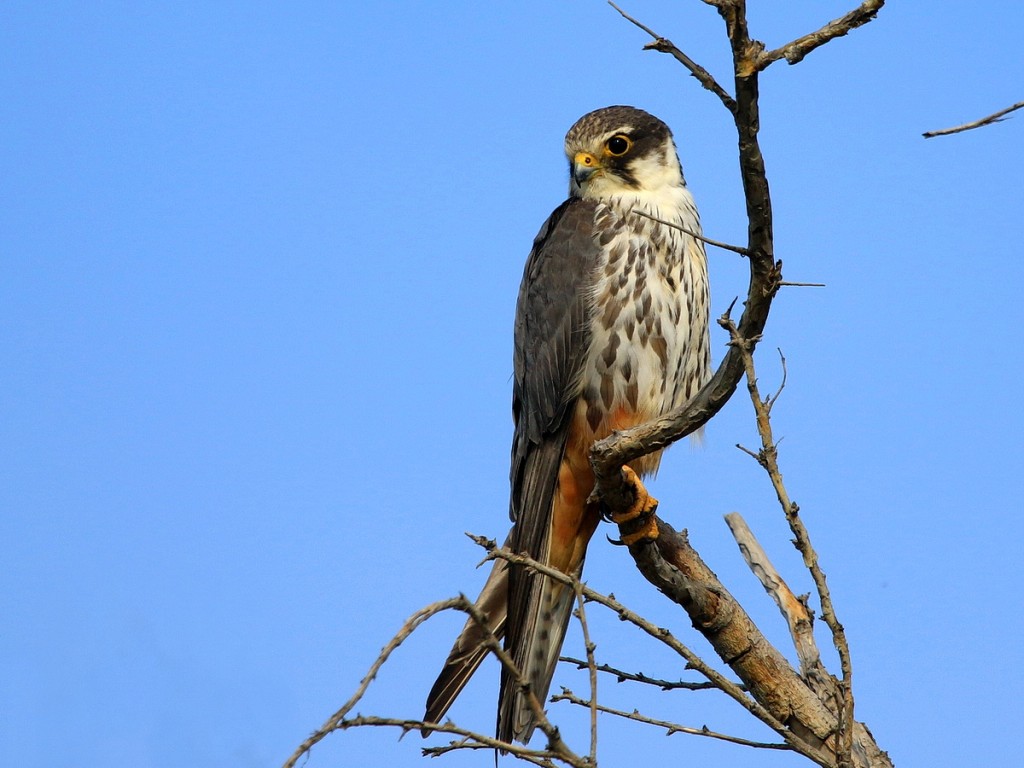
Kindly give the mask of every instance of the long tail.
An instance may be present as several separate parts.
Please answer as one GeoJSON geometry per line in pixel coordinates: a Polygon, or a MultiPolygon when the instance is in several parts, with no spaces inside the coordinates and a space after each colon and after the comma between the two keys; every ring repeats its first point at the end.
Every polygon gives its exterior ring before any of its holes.
{"type": "MultiPolygon", "coordinates": [[[[534,589],[539,589],[539,598],[532,602],[531,613],[527,618],[522,641],[514,659],[529,684],[529,693],[535,696],[543,710],[564,640],[572,609],[574,597],[574,591],[563,584],[540,576],[534,589]]],[[[503,670],[499,714],[498,738],[505,741],[517,740],[527,744],[538,723],[526,694],[503,670]]]]}
{"type": "MultiPolygon", "coordinates": [[[[508,561],[497,559],[475,605],[487,618],[487,627],[483,628],[470,618],[457,638],[441,672],[428,695],[423,721],[438,724],[481,663],[489,650],[483,640],[490,633],[500,640],[504,636],[508,603],[508,561]]],[[[426,737],[431,731],[424,729],[421,734],[426,737]]]]}

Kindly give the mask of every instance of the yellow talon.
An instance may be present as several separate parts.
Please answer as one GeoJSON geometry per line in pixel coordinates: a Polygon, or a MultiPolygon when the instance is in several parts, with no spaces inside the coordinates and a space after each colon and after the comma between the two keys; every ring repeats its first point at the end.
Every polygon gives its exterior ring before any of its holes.
{"type": "Polygon", "coordinates": [[[654,513],[658,506],[658,501],[647,492],[636,473],[629,466],[623,466],[624,481],[633,489],[634,502],[626,512],[610,514],[610,518],[613,522],[620,526],[631,521],[637,521],[641,527],[628,526],[635,529],[628,533],[620,531],[620,540],[628,546],[645,539],[652,540],[658,538],[658,528],[654,513]]]}
{"type": "Polygon", "coordinates": [[[622,470],[626,484],[632,487],[634,498],[634,502],[629,509],[621,513],[614,513],[610,515],[611,520],[617,524],[632,520],[644,514],[649,514],[654,512],[658,505],[658,501],[647,492],[636,473],[629,466],[623,466],[622,470]]]}
{"type": "Polygon", "coordinates": [[[654,540],[658,538],[659,532],[656,519],[652,516],[647,519],[643,527],[639,530],[633,533],[627,534],[620,534],[620,540],[625,546],[630,546],[642,540],[654,540]]]}

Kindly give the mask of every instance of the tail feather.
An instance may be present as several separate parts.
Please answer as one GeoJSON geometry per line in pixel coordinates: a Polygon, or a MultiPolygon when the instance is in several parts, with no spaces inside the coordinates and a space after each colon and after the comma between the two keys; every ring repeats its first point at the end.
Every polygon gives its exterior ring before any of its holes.
{"type": "MultiPolygon", "coordinates": [[[[540,577],[540,598],[533,603],[537,607],[527,621],[527,627],[515,660],[529,684],[529,689],[543,709],[565,637],[572,609],[574,592],[565,585],[544,577],[540,577]]],[[[517,740],[525,744],[529,741],[537,725],[537,720],[525,692],[504,674],[499,711],[498,737],[505,741],[517,740]]]]}
{"type": "MultiPolygon", "coordinates": [[[[498,559],[495,564],[475,604],[478,609],[487,616],[486,628],[482,627],[471,617],[464,626],[427,698],[423,722],[439,723],[489,651],[484,641],[486,637],[493,634],[499,640],[504,636],[507,613],[508,589],[508,565],[506,561],[498,559]]],[[[421,735],[426,736],[431,732],[424,728],[421,735]]]]}

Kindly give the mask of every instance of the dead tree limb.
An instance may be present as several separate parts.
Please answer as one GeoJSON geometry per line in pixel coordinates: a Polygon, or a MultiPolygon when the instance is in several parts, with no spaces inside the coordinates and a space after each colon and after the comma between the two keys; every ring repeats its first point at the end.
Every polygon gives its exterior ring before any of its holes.
{"type": "Polygon", "coordinates": [[[868,23],[873,20],[884,4],[885,0],[866,0],[861,5],[843,16],[830,22],[814,32],[803,36],[779,48],[761,53],[757,58],[756,66],[761,71],[772,63],[784,58],[791,65],[800,62],[808,53],[838,37],[844,36],[854,29],[868,23]]]}
{"type": "Polygon", "coordinates": [[[999,122],[1005,120],[1007,115],[1024,107],[1024,100],[985,117],[954,127],[925,132],[921,135],[925,138],[930,138],[958,133],[974,129],[999,122]]]}
{"type": "MultiPolygon", "coordinates": [[[[350,713],[363,697],[379,671],[398,647],[428,619],[446,610],[458,610],[466,613],[482,626],[487,627],[487,619],[474,604],[463,595],[429,605],[414,613],[384,647],[350,699],[319,728],[302,742],[284,764],[283,768],[291,768],[329,733],[354,727],[373,726],[397,727],[404,731],[415,730],[452,733],[463,737],[460,741],[443,748],[425,748],[424,754],[432,754],[434,750],[449,751],[457,749],[495,749],[512,754],[528,762],[553,768],[557,762],[575,768],[592,768],[591,762],[570,749],[561,738],[558,728],[552,724],[537,698],[531,695],[528,700],[538,721],[538,726],[548,739],[545,749],[539,750],[517,745],[458,727],[451,723],[439,724],[410,719],[367,717],[358,714],[350,718],[350,713]]],[[[489,649],[520,685],[526,686],[527,682],[501,644],[492,634],[486,638],[489,649]]]]}
{"type": "Polygon", "coordinates": [[[742,516],[735,511],[726,515],[725,519],[748,566],[777,605],[787,623],[800,666],[800,674],[806,681],[821,668],[821,657],[813,633],[813,612],[807,604],[806,595],[801,598],[794,593],[772,563],[766,552],[758,541],[742,516]]]}
{"type": "MultiPolygon", "coordinates": [[[[760,401],[753,372],[752,354],[766,324],[772,301],[782,281],[781,262],[774,258],[772,207],[764,161],[759,146],[758,74],[772,62],[784,58],[794,64],[816,48],[872,20],[885,0],[867,0],[848,14],[813,33],[765,54],[764,44],[749,35],[745,0],[704,0],[716,8],[724,21],[733,56],[735,98],[729,102],[713,86],[718,83],[699,74],[705,70],[675,54],[679,49],[623,12],[625,17],[655,38],[654,50],[671,53],[710,90],[716,92],[734,119],[748,223],[748,240],[745,249],[751,272],[745,307],[737,325],[727,312],[719,322],[731,333],[728,352],[712,378],[689,403],[659,419],[610,437],[596,444],[590,453],[599,495],[613,518],[628,510],[642,490],[632,473],[624,472],[623,465],[692,433],[715,415],[735,391],[740,379],[746,374],[765,446],[759,454],[775,455],[768,419],[768,403],[760,401]]],[[[753,696],[802,743],[802,752],[823,766],[870,766],[891,764],[864,728],[858,728],[857,755],[854,751],[853,703],[849,657],[841,624],[836,620],[825,581],[797,513],[799,508],[789,500],[775,465],[772,478],[804,559],[817,585],[824,615],[841,658],[843,677],[839,685],[837,712],[830,709],[808,684],[767,641],[682,534],[655,517],[656,535],[635,540],[636,520],[621,532],[639,569],[652,584],[687,611],[693,623],[740,678],[753,696]]]]}
{"type": "MultiPolygon", "coordinates": [[[[652,686],[664,691],[680,689],[685,690],[712,690],[718,688],[714,684],[706,682],[698,682],[672,681],[650,677],[641,672],[637,673],[626,672],[606,664],[595,664],[594,669],[598,672],[604,673],[614,676],[619,683],[630,681],[652,686]]],[[[589,669],[589,662],[569,656],[561,656],[558,661],[574,665],[579,669],[589,669]]]]}
{"type": "MultiPolygon", "coordinates": [[[[597,705],[597,709],[604,713],[665,729],[667,736],[676,733],[683,733],[716,739],[754,748],[777,750],[791,750],[790,746],[784,743],[760,742],[716,732],[705,727],[699,728],[684,726],[674,722],[657,719],[644,715],[634,709],[631,713],[602,705],[597,705]]],[[[571,704],[591,708],[595,702],[582,699],[567,688],[562,687],[562,692],[551,697],[552,702],[564,701],[571,704]]]]}

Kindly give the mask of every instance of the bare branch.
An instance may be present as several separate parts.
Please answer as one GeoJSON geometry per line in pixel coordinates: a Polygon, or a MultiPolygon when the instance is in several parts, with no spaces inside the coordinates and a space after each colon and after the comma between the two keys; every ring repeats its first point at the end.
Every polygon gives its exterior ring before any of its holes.
{"type": "Polygon", "coordinates": [[[799,506],[790,499],[777,464],[777,446],[772,433],[769,410],[759,394],[750,343],[743,338],[733,322],[727,318],[719,321],[730,333],[733,348],[740,350],[745,368],[748,392],[755,411],[762,447],[755,457],[769,476],[795,539],[794,544],[800,552],[816,586],[822,610],[822,617],[832,633],[833,643],[839,655],[842,670],[841,697],[839,708],[839,745],[837,756],[839,767],[851,765],[854,733],[854,702],[852,688],[852,664],[844,629],[836,617],[825,575],[820,566],[808,533],[799,516],[799,506]]]}
{"type": "Polygon", "coordinates": [[[654,540],[642,540],[628,548],[642,574],[667,597],[681,606],[687,613],[693,626],[708,640],[720,658],[726,661],[751,694],[771,715],[771,720],[762,720],[775,730],[795,750],[822,766],[833,766],[831,741],[836,722],[835,716],[807,686],[781,653],[770,644],[745,611],[691,546],[685,533],[677,531],[657,518],[658,534],[654,540]],[[772,722],[786,722],[786,727],[780,730],[772,722]]]}
{"type": "Polygon", "coordinates": [[[589,759],[592,765],[597,765],[597,740],[598,736],[597,723],[597,672],[594,655],[595,646],[590,637],[589,629],[586,617],[584,596],[580,588],[582,583],[577,579],[574,585],[578,606],[575,614],[580,623],[584,641],[585,652],[587,657],[586,665],[588,669],[591,701],[590,746],[589,759]]]}
{"type": "Polygon", "coordinates": [[[756,59],[756,69],[763,70],[775,61],[785,58],[790,65],[800,62],[808,53],[838,37],[844,36],[854,29],[864,25],[873,20],[884,4],[885,0],[866,0],[860,6],[843,16],[830,22],[817,31],[801,37],[779,48],[761,53],[756,59]]]}
{"type": "Polygon", "coordinates": [[[802,676],[807,679],[820,668],[820,653],[813,637],[813,615],[806,603],[795,595],[771,562],[768,556],[741,515],[734,512],[726,515],[725,519],[749,567],[775,602],[786,621],[800,662],[802,676]]]}
{"type": "MultiPolygon", "coordinates": [[[[445,610],[457,610],[467,613],[481,626],[486,627],[486,616],[462,594],[457,597],[435,603],[413,614],[383,649],[351,698],[315,732],[300,745],[284,764],[284,768],[293,768],[297,761],[329,733],[362,725],[392,725],[408,729],[417,728],[424,732],[441,731],[456,733],[508,752],[522,751],[512,744],[461,729],[449,723],[444,725],[416,720],[397,720],[385,718],[368,718],[359,716],[348,720],[347,715],[361,699],[383,665],[394,651],[427,619],[445,610]]],[[[588,768],[590,762],[574,753],[562,740],[558,730],[550,721],[532,691],[527,699],[540,728],[548,738],[547,749],[537,755],[554,757],[573,768],[588,768]]],[[[483,640],[509,672],[514,684],[529,690],[528,682],[497,639],[490,633],[483,640]]]]}
{"type": "MultiPolygon", "coordinates": [[[[709,682],[696,682],[674,681],[652,678],[642,673],[629,673],[606,664],[600,664],[595,666],[596,671],[616,676],[617,682],[631,681],[646,684],[659,688],[664,691],[679,689],[688,690],[718,690],[718,686],[709,682]]],[[[574,664],[579,669],[588,668],[588,662],[573,657],[561,656],[558,661],[574,664]]]]}
{"type": "Polygon", "coordinates": [[[439,724],[426,724],[418,720],[357,715],[353,718],[340,721],[336,729],[343,730],[355,727],[396,727],[406,732],[426,728],[433,732],[454,734],[463,738],[444,746],[422,748],[423,756],[435,757],[452,751],[484,749],[506,752],[526,761],[545,768],[554,768],[556,761],[572,766],[586,768],[586,764],[566,761],[563,755],[550,750],[531,749],[526,746],[507,742],[462,728],[451,723],[439,724]]]}
{"type": "MultiPolygon", "coordinates": [[[[508,672],[513,684],[517,685],[526,695],[525,697],[537,724],[548,740],[547,750],[558,755],[559,759],[573,766],[587,766],[587,761],[574,753],[562,740],[558,728],[549,720],[542,704],[531,687],[529,681],[496,637],[489,633],[484,636],[484,642],[508,672]]],[[[477,606],[467,600],[463,609],[482,627],[487,627],[487,618],[477,606]]]]}
{"type": "Polygon", "coordinates": [[[609,4],[624,18],[651,36],[654,41],[644,46],[644,50],[653,50],[671,55],[685,67],[701,84],[704,88],[715,94],[729,111],[735,113],[736,109],[736,102],[705,68],[698,64],[666,38],[659,35],[643,24],[627,14],[612,1],[608,0],[609,4]]]}
{"type": "MultiPolygon", "coordinates": [[[[792,751],[791,747],[784,743],[759,742],[716,732],[705,727],[699,728],[694,728],[671,722],[652,718],[641,714],[636,710],[628,712],[601,705],[597,705],[598,710],[605,713],[631,720],[663,728],[667,731],[666,735],[681,733],[707,737],[754,748],[792,751]]],[[[593,702],[583,700],[578,697],[570,690],[563,687],[562,693],[552,697],[552,702],[563,701],[576,705],[587,707],[593,706],[593,702]]]]}
{"type": "Polygon", "coordinates": [[[403,625],[397,634],[387,643],[362,680],[353,696],[316,731],[307,738],[284,764],[284,768],[292,768],[300,757],[306,753],[327,734],[337,729],[346,716],[363,696],[381,668],[393,651],[425,621],[440,612],[453,609],[462,610],[470,602],[462,595],[458,597],[434,603],[414,613],[403,625]]]}
{"type": "MultiPolygon", "coordinates": [[[[484,641],[526,696],[539,727],[549,739],[546,750],[533,750],[459,728],[454,724],[349,715],[392,652],[429,617],[449,608],[464,611],[481,625],[485,617],[464,596],[434,604],[413,615],[380,654],[350,700],[299,747],[286,764],[289,768],[330,731],[360,726],[382,726],[452,733],[462,738],[447,746],[424,749],[431,756],[460,749],[499,749],[544,768],[561,764],[577,768],[592,768],[596,758],[596,712],[601,711],[669,729],[775,749],[790,748],[826,768],[852,766],[853,730],[867,731],[853,720],[851,669],[843,627],[837,622],[825,580],[797,510],[782,487],[768,421],[769,401],[761,401],[753,374],[752,351],[761,338],[774,297],[783,282],[780,262],[774,256],[772,208],[764,161],[759,146],[758,73],[782,57],[794,64],[816,48],[872,20],[885,0],[865,0],[858,8],[817,31],[770,52],[748,33],[745,0],[706,0],[724,19],[733,57],[735,96],[730,95],[708,72],[671,43],[611,4],[621,15],[654,39],[644,48],[671,54],[708,90],[715,94],[732,116],[737,133],[740,171],[748,222],[747,246],[729,246],[689,232],[709,244],[747,256],[751,280],[738,324],[727,313],[720,322],[731,334],[730,348],[710,381],[685,405],[653,422],[616,434],[596,444],[590,453],[597,493],[611,516],[628,508],[643,486],[629,483],[621,469],[631,461],[666,446],[703,426],[730,399],[745,373],[759,416],[763,447],[755,456],[779,480],[776,490],[821,600],[823,619],[828,623],[844,669],[838,705],[834,709],[821,700],[767,641],[740,606],[690,546],[685,532],[678,532],[654,516],[655,501],[647,516],[654,529],[629,540],[629,550],[643,576],[686,610],[692,622],[743,682],[743,688],[709,665],[668,631],[562,572],[482,538],[473,538],[488,550],[488,559],[500,558],[542,574],[575,589],[584,633],[591,700],[566,699],[591,709],[591,749],[589,757],[577,756],[562,740],[519,670],[492,634],[484,641]],[[781,736],[785,744],[759,744],[603,707],[597,703],[596,682],[598,668],[583,609],[585,601],[599,603],[677,653],[687,664],[781,736]]],[[[868,745],[884,758],[870,765],[892,765],[867,734],[868,745]]],[[[640,675],[624,678],[651,682],[640,675]]]]}
{"type": "Polygon", "coordinates": [[[788,372],[785,355],[782,352],[781,348],[777,348],[780,359],[780,363],[782,370],[782,376],[779,386],[774,395],[765,398],[764,403],[770,415],[772,409],[779,399],[785,388],[788,378],[788,372]]]}
{"type": "Polygon", "coordinates": [[[632,209],[631,213],[647,218],[669,227],[674,228],[696,239],[713,246],[740,254],[745,256],[749,254],[748,250],[745,248],[710,239],[701,234],[690,230],[678,224],[659,218],[639,209],[632,209]]]}
{"type": "Polygon", "coordinates": [[[523,554],[517,554],[496,545],[495,541],[484,537],[473,537],[476,542],[488,551],[488,558],[501,558],[513,564],[523,565],[554,580],[574,588],[577,582],[583,595],[588,601],[595,602],[613,611],[622,620],[632,624],[665,645],[686,660],[688,668],[698,672],[770,727],[781,733],[786,731],[786,727],[761,705],[745,694],[744,690],[710,666],[666,629],[659,627],[622,604],[611,596],[606,596],[557,569],[543,564],[523,554]]]}
{"type": "Polygon", "coordinates": [[[925,138],[930,138],[962,132],[1003,121],[1006,117],[1005,116],[1024,107],[1024,100],[1011,106],[980,119],[954,127],[926,132],[921,135],[925,138]]]}

